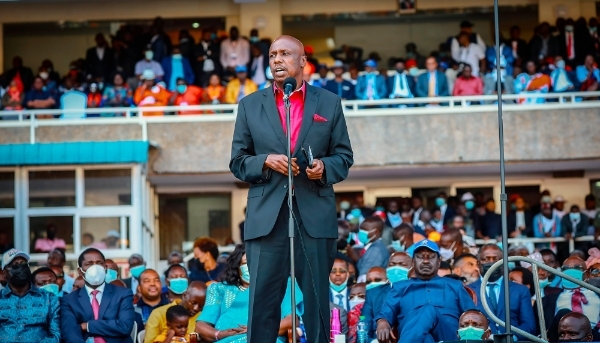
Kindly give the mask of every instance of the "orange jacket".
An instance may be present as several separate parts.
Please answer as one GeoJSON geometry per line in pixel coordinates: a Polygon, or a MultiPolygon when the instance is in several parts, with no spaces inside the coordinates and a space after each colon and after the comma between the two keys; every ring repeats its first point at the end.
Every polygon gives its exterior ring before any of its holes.
{"type": "MultiPolygon", "coordinates": [[[[156,85],[149,89],[143,85],[138,87],[134,95],[134,100],[135,104],[139,107],[146,107],[167,106],[171,93],[160,85],[156,85]]],[[[143,112],[143,116],[161,116],[165,114],[162,112],[143,112]]]]}
{"type": "MultiPolygon", "coordinates": [[[[185,93],[181,94],[177,93],[177,95],[174,101],[173,105],[178,106],[191,106],[200,105],[203,93],[203,90],[199,87],[191,85],[188,85],[185,93]]],[[[177,113],[180,115],[189,115],[200,114],[200,111],[181,111],[177,113]]]]}

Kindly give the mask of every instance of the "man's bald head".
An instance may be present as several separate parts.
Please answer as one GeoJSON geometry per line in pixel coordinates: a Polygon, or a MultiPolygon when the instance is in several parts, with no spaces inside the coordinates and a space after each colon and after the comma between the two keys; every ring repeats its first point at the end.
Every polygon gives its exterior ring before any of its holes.
{"type": "Polygon", "coordinates": [[[182,298],[181,305],[184,306],[190,315],[193,316],[200,312],[203,308],[205,304],[206,292],[207,288],[204,282],[198,281],[194,281],[189,284],[187,291],[183,294],[182,298]]]}
{"type": "Polygon", "coordinates": [[[589,319],[585,315],[578,313],[574,312],[570,312],[561,318],[559,325],[558,331],[559,335],[559,340],[562,341],[570,340],[573,341],[593,341],[592,328],[589,319]]]}
{"type": "Polygon", "coordinates": [[[577,256],[571,256],[564,261],[562,266],[564,270],[565,267],[570,268],[577,267],[581,267],[585,270],[586,265],[584,260],[577,256]]]}
{"type": "Polygon", "coordinates": [[[297,39],[291,36],[283,35],[274,40],[269,51],[269,64],[276,84],[279,89],[283,89],[283,83],[286,78],[291,77],[295,79],[297,83],[297,89],[302,86],[303,78],[303,70],[306,64],[306,58],[303,44],[297,39]]]}
{"type": "Polygon", "coordinates": [[[366,277],[367,281],[367,285],[368,284],[372,282],[379,282],[383,281],[386,282],[388,281],[386,273],[386,269],[385,269],[381,267],[373,267],[368,271],[366,277]]]}

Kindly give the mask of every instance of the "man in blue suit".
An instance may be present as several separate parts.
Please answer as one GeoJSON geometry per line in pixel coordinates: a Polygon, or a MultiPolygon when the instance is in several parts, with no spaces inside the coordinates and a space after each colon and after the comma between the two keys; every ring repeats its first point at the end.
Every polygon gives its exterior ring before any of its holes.
{"type": "Polygon", "coordinates": [[[78,258],[79,274],[85,279],[85,287],[72,292],[61,299],[60,313],[61,317],[61,334],[65,343],[86,343],[89,338],[93,337],[95,343],[132,343],[131,334],[134,323],[133,295],[131,290],[105,283],[106,264],[104,255],[98,250],[94,248],[87,248],[78,258]]]}
{"type": "Polygon", "coordinates": [[[366,73],[358,77],[355,91],[357,100],[378,100],[387,97],[388,93],[385,79],[383,75],[377,73],[377,65],[376,61],[369,59],[364,64],[366,73]]]}
{"type": "Polygon", "coordinates": [[[438,64],[435,57],[428,57],[426,61],[426,67],[427,71],[420,75],[417,80],[416,93],[416,97],[436,97],[449,96],[448,82],[445,74],[438,70],[438,64]]]}
{"type": "Polygon", "coordinates": [[[462,313],[476,306],[461,281],[437,276],[441,261],[437,244],[429,240],[423,240],[415,244],[413,252],[413,261],[415,277],[408,280],[394,283],[391,290],[388,294],[380,312],[376,318],[377,324],[377,339],[383,343],[391,342],[397,338],[392,333],[392,326],[397,326],[400,342],[418,342],[429,343],[456,340],[456,329],[459,325],[459,319],[462,313]]]}
{"type": "Polygon", "coordinates": [[[339,60],[334,63],[331,69],[335,76],[335,78],[327,82],[323,88],[328,90],[333,93],[337,95],[344,100],[353,100],[355,97],[355,87],[350,81],[343,79],[342,75],[345,71],[344,64],[339,60]]]}
{"type": "MultiPolygon", "coordinates": [[[[535,335],[537,330],[537,327],[531,302],[531,296],[528,288],[522,285],[510,281],[509,288],[511,321],[512,325],[522,330],[535,335]]],[[[494,271],[490,278],[486,287],[487,299],[488,304],[497,317],[503,319],[505,316],[505,293],[503,285],[503,272],[501,267],[494,271]]],[[[478,256],[478,262],[480,267],[481,275],[485,275],[494,263],[502,259],[502,251],[496,244],[486,244],[481,249],[478,256]]],[[[505,329],[488,318],[492,335],[505,333],[505,329]]],[[[479,280],[467,286],[475,291],[478,297],[480,296],[480,291],[483,281],[479,280]]],[[[477,305],[480,311],[485,313],[480,300],[477,305]]]]}
{"type": "MultiPolygon", "coordinates": [[[[389,92],[389,98],[392,99],[402,98],[406,99],[414,97],[415,87],[415,83],[413,77],[406,74],[405,60],[401,59],[398,59],[395,64],[396,75],[388,78],[387,83],[387,88],[389,92]]],[[[405,105],[400,105],[400,107],[408,107],[405,105]]]]}
{"type": "Polygon", "coordinates": [[[167,88],[171,91],[175,91],[178,77],[185,79],[187,84],[193,84],[195,77],[193,70],[190,63],[187,58],[183,57],[178,46],[174,46],[173,49],[173,54],[164,58],[162,61],[162,67],[164,72],[164,76],[163,80],[165,81],[167,88]]]}

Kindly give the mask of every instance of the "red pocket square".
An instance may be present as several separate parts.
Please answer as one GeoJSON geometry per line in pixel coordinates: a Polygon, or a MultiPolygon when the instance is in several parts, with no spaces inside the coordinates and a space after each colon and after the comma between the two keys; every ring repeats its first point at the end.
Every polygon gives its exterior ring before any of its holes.
{"type": "Polygon", "coordinates": [[[327,119],[323,117],[318,114],[314,114],[313,116],[313,120],[316,122],[325,122],[329,121],[327,119]]]}

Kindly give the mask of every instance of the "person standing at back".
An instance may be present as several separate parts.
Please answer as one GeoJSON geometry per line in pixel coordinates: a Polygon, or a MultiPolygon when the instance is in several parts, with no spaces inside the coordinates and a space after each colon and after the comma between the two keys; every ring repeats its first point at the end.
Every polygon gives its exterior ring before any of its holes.
{"type": "Polygon", "coordinates": [[[258,91],[240,100],[232,145],[230,169],[237,178],[250,184],[245,231],[249,272],[251,278],[248,332],[248,342],[253,343],[274,342],[278,334],[279,324],[274,318],[280,318],[281,305],[290,271],[290,253],[288,220],[293,220],[295,225],[295,245],[298,282],[304,296],[305,312],[304,321],[308,342],[324,343],[329,341],[330,329],[329,294],[329,277],[336,251],[337,228],[335,196],[332,185],[345,179],[353,162],[353,156],[340,98],[331,92],[308,85],[302,80],[302,72],[307,62],[302,43],[291,36],[281,36],[270,46],[269,61],[274,80],[273,87],[258,91]],[[294,218],[288,218],[288,182],[286,124],[283,97],[284,80],[291,76],[297,83],[291,95],[291,125],[292,171],[294,175],[293,202],[294,218]],[[308,150],[309,145],[315,158],[311,167],[300,148],[308,150]]]}

